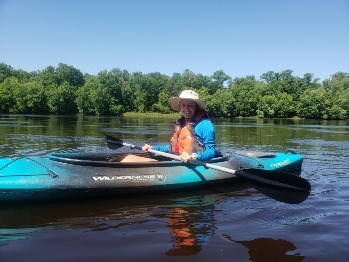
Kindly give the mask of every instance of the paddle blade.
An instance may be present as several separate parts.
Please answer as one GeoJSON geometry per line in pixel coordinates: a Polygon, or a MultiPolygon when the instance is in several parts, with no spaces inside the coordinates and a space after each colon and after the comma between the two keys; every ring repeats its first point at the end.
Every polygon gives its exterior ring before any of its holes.
{"type": "Polygon", "coordinates": [[[291,204],[298,204],[306,200],[310,194],[311,188],[310,183],[306,180],[300,177],[287,173],[277,171],[258,169],[254,169],[245,169],[237,172],[237,174],[246,178],[249,183],[256,189],[265,195],[275,200],[286,203],[291,204]]]}
{"type": "Polygon", "coordinates": [[[108,148],[113,149],[118,149],[122,147],[123,145],[123,141],[119,139],[118,139],[106,134],[105,136],[108,148]]]}
{"type": "Polygon", "coordinates": [[[310,183],[306,180],[300,177],[287,173],[276,171],[271,170],[257,169],[251,168],[249,169],[245,169],[237,171],[237,175],[242,176],[250,182],[254,184],[258,184],[262,186],[267,186],[270,188],[274,188],[290,190],[297,191],[310,192],[311,188],[310,183]]]}

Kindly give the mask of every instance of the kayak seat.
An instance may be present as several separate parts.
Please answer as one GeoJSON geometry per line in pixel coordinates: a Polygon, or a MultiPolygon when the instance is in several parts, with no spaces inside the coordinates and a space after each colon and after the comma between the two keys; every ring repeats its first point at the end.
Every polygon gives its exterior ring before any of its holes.
{"type": "Polygon", "coordinates": [[[145,156],[141,156],[132,154],[128,154],[127,156],[123,158],[120,162],[136,162],[134,163],[143,162],[156,162],[159,161],[155,159],[150,157],[145,156]]]}

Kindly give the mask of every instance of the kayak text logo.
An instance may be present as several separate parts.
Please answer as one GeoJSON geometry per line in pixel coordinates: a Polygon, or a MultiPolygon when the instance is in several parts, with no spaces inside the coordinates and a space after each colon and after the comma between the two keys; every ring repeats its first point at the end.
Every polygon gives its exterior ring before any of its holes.
{"type": "Polygon", "coordinates": [[[112,176],[94,176],[92,177],[94,181],[158,181],[163,182],[166,180],[166,176],[164,174],[158,173],[160,174],[142,175],[132,175],[112,176]]]}
{"type": "Polygon", "coordinates": [[[285,166],[291,163],[292,162],[288,159],[285,160],[281,162],[276,163],[272,163],[271,165],[271,168],[278,168],[284,166],[285,166]]]}

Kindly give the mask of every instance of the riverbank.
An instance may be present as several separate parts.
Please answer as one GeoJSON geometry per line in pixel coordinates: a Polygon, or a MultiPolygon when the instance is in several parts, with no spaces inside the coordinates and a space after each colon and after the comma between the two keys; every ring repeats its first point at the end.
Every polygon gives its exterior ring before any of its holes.
{"type": "Polygon", "coordinates": [[[179,113],[172,113],[164,114],[152,112],[147,113],[131,112],[127,112],[122,115],[124,117],[130,118],[135,117],[140,118],[162,118],[167,119],[167,118],[171,119],[175,119],[179,117],[179,113]]]}
{"type": "MultiPolygon", "coordinates": [[[[126,112],[121,116],[126,117],[134,118],[132,117],[143,118],[162,118],[167,119],[167,118],[171,119],[175,119],[179,117],[179,113],[178,112],[174,113],[170,113],[164,114],[152,112],[143,113],[137,112],[126,112]]],[[[245,117],[240,116],[236,117],[232,117],[232,118],[237,119],[275,119],[273,118],[265,118],[257,116],[253,116],[245,117]]],[[[277,119],[285,119],[300,120],[305,119],[297,116],[294,117],[290,118],[274,118],[277,119]]]]}

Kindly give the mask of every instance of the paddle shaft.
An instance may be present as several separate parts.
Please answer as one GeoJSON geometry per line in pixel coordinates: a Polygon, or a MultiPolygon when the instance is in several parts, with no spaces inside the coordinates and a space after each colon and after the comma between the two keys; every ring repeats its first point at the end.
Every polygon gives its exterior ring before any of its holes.
{"type": "MultiPolygon", "coordinates": [[[[311,186],[309,182],[303,178],[287,173],[282,172],[274,170],[268,170],[257,168],[245,168],[237,170],[202,162],[194,161],[190,164],[196,165],[200,165],[227,173],[234,174],[243,178],[250,182],[251,185],[261,187],[269,187],[282,189],[287,191],[300,192],[296,194],[297,198],[295,203],[301,199],[306,199],[309,194],[311,190],[311,186]],[[297,197],[302,194],[302,198],[297,197]]],[[[112,149],[117,149],[123,146],[127,146],[131,148],[142,150],[142,147],[123,142],[122,140],[106,134],[105,136],[107,140],[108,147],[112,149]]],[[[177,160],[181,161],[180,156],[155,150],[150,148],[148,152],[156,154],[177,160]]],[[[294,200],[286,194],[280,201],[290,203],[294,200]]],[[[262,189],[257,189],[262,192],[262,189]]],[[[275,199],[275,197],[271,197],[275,199]]]]}
{"type": "MultiPolygon", "coordinates": [[[[236,175],[255,182],[259,182],[265,184],[270,184],[270,181],[260,176],[257,176],[252,174],[247,171],[245,172],[224,167],[215,165],[208,163],[197,161],[189,163],[206,166],[205,167],[228,173],[236,175]]],[[[166,157],[181,161],[181,160],[180,156],[160,151],[152,149],[148,149],[147,152],[148,152],[166,157]]],[[[282,183],[276,182],[278,181],[273,181],[273,185],[278,187],[287,189],[292,190],[300,190],[300,188],[288,184],[282,183]]],[[[132,148],[141,150],[143,149],[139,146],[122,142],[123,145],[132,148]]],[[[266,172],[268,171],[264,171],[262,172],[266,172]]]]}
{"type": "MultiPolygon", "coordinates": [[[[229,173],[233,174],[238,170],[235,170],[219,166],[213,165],[208,163],[197,161],[193,162],[193,164],[195,164],[202,165],[209,168],[215,169],[220,171],[229,173]]],[[[147,152],[148,152],[166,157],[181,161],[181,160],[180,156],[164,152],[152,149],[148,149],[147,152]]],[[[134,145],[126,143],[123,142],[123,145],[132,148],[141,150],[143,149],[139,146],[134,145]]]]}
{"type": "MultiPolygon", "coordinates": [[[[201,162],[194,161],[190,164],[199,165],[203,165],[203,166],[243,177],[254,187],[262,193],[275,200],[291,204],[298,204],[307,199],[311,191],[311,186],[308,181],[300,177],[294,175],[273,170],[267,170],[256,168],[251,168],[236,170],[201,162]]],[[[142,150],[142,147],[131,144],[125,143],[120,139],[111,136],[106,134],[107,146],[112,149],[117,149],[124,145],[134,149],[142,150]]],[[[181,161],[180,156],[155,150],[150,148],[149,152],[177,160],[181,161]]]]}

